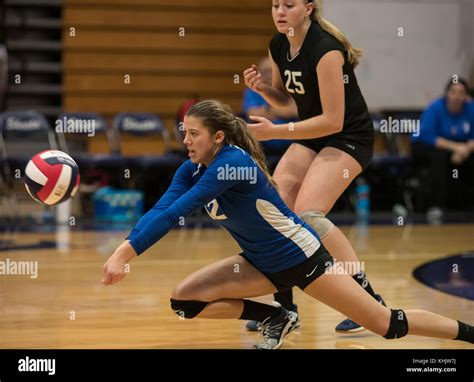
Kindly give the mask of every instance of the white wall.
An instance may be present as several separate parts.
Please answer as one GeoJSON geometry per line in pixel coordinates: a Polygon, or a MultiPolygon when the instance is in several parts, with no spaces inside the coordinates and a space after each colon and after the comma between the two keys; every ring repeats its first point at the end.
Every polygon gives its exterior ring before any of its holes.
{"type": "Polygon", "coordinates": [[[356,71],[359,83],[370,109],[375,110],[383,108],[422,108],[434,98],[441,94],[446,83],[453,74],[470,78],[474,69],[474,0],[325,0],[323,4],[324,16],[341,29],[355,46],[363,49],[366,54],[356,71]],[[403,37],[398,36],[398,27],[403,27],[403,37]]]}

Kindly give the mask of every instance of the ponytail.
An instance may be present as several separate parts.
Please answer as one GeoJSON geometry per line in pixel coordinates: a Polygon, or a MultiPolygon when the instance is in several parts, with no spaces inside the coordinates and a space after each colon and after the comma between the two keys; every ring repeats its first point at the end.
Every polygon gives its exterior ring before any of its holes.
{"type": "Polygon", "coordinates": [[[246,122],[242,119],[238,117],[235,117],[235,132],[230,138],[231,144],[232,144],[241,148],[248,152],[253,158],[260,169],[266,176],[270,183],[276,188],[278,188],[274,180],[270,175],[266,161],[266,159],[260,144],[255,138],[248,128],[246,122]]]}
{"type": "MultiPolygon", "coordinates": [[[[318,23],[321,28],[330,34],[334,37],[343,45],[346,50],[348,54],[348,61],[355,67],[359,64],[360,60],[363,55],[363,50],[356,48],[354,48],[347,38],[338,28],[328,21],[322,17],[322,11],[321,0],[312,0],[315,7],[311,15],[311,18],[318,23]]],[[[312,1],[310,0],[306,0],[306,2],[312,1]]]]}

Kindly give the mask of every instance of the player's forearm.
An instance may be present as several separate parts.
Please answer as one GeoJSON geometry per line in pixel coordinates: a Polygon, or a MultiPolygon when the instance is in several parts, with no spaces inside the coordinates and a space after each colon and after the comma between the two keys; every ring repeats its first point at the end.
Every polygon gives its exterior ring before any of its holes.
{"type": "Polygon", "coordinates": [[[288,106],[291,101],[290,96],[286,94],[282,91],[271,86],[265,84],[264,91],[258,93],[274,108],[283,108],[288,106]]]}
{"type": "Polygon", "coordinates": [[[174,216],[174,214],[170,212],[170,208],[159,213],[152,219],[138,232],[130,239],[130,244],[138,255],[140,255],[166,235],[179,220],[179,216],[174,216]]]}
{"type": "Polygon", "coordinates": [[[160,213],[168,207],[166,206],[160,206],[157,204],[140,218],[138,222],[137,222],[135,226],[127,237],[127,239],[132,239],[139,233],[141,229],[147,225],[151,219],[153,219],[156,215],[160,213]]]}
{"type": "Polygon", "coordinates": [[[470,149],[471,153],[474,153],[474,139],[472,139],[468,141],[468,145],[470,149]]]}
{"type": "Polygon", "coordinates": [[[449,150],[452,151],[456,151],[457,147],[460,144],[458,143],[441,137],[437,137],[435,143],[435,147],[441,149],[449,150]]]}
{"type": "Polygon", "coordinates": [[[328,117],[323,114],[309,119],[293,123],[284,124],[275,126],[276,131],[273,139],[285,139],[289,140],[302,139],[312,139],[327,136],[341,131],[343,124],[335,120],[328,117]]]}
{"type": "Polygon", "coordinates": [[[127,263],[137,256],[136,252],[130,243],[130,240],[127,239],[117,248],[114,254],[119,257],[127,263]]]}

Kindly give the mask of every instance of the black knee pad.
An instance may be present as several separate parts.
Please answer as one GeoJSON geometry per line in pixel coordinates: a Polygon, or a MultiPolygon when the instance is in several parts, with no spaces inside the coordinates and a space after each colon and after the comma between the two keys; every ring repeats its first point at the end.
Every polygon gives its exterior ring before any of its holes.
{"type": "Polygon", "coordinates": [[[176,300],[172,298],[170,300],[171,306],[174,312],[178,315],[183,318],[190,319],[195,317],[207,306],[208,302],[199,301],[191,300],[185,301],[187,300],[176,300]]]}
{"type": "Polygon", "coordinates": [[[408,332],[408,323],[405,312],[402,310],[395,310],[391,309],[391,315],[389,327],[387,332],[384,338],[389,339],[394,339],[404,337],[408,332]]]}

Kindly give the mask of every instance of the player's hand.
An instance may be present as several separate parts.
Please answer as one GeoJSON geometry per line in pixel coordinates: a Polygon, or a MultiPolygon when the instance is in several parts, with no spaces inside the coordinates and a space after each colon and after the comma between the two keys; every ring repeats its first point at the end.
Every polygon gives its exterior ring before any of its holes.
{"type": "Polygon", "coordinates": [[[102,282],[105,286],[114,284],[122,280],[126,275],[125,270],[126,262],[122,258],[118,256],[114,253],[106,262],[103,267],[103,273],[102,282]]]}
{"type": "Polygon", "coordinates": [[[461,163],[469,157],[471,153],[471,149],[468,144],[464,143],[459,143],[458,145],[457,143],[453,156],[455,156],[461,159],[461,163]]]}
{"type": "Polygon", "coordinates": [[[249,118],[258,122],[251,124],[247,124],[248,128],[251,130],[255,137],[259,141],[264,141],[268,140],[273,139],[274,130],[273,130],[275,125],[269,120],[266,118],[258,116],[249,116],[249,118]]]}
{"type": "Polygon", "coordinates": [[[246,69],[243,73],[244,75],[245,85],[254,91],[259,93],[263,93],[264,92],[267,85],[263,82],[261,74],[258,70],[256,66],[257,65],[252,65],[251,68],[246,69]]]}
{"type": "Polygon", "coordinates": [[[106,285],[112,285],[120,281],[125,277],[127,273],[126,268],[127,263],[134,257],[136,257],[136,254],[133,248],[127,240],[121,246],[120,245],[111,257],[110,257],[104,265],[103,268],[102,284],[106,285]]]}
{"type": "Polygon", "coordinates": [[[465,158],[460,154],[458,152],[454,151],[451,156],[451,163],[455,165],[460,165],[464,162],[465,158]]]}

